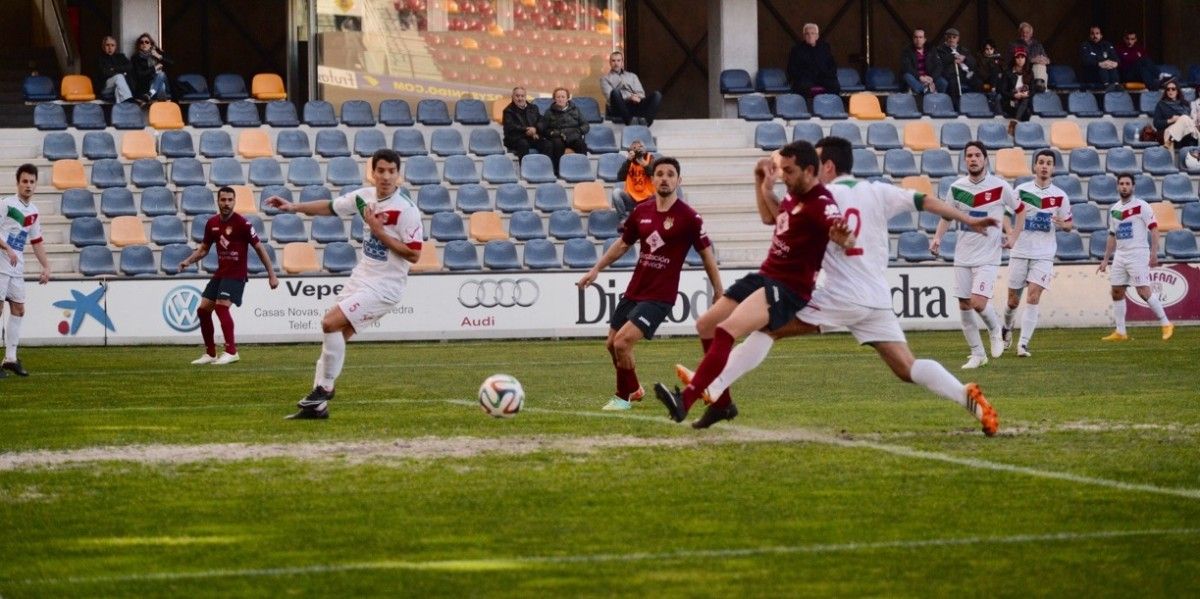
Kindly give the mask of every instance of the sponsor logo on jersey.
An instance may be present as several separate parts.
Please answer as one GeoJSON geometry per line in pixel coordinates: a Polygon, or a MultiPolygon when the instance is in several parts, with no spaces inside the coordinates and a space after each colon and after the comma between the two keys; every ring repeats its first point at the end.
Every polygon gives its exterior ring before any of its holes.
{"type": "Polygon", "coordinates": [[[663,223],[663,230],[669,230],[673,227],[674,221],[673,217],[667,216],[669,217],[664,218],[663,223]]]}
{"type": "Polygon", "coordinates": [[[1002,196],[1002,189],[998,187],[974,193],[964,189],[952,186],[951,190],[953,199],[958,202],[970,207],[979,207],[999,200],[1002,196]]]}

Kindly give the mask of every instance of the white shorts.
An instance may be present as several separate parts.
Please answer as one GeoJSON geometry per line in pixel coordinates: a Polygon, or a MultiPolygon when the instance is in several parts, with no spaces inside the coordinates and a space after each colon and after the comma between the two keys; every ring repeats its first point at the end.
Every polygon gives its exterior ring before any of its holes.
{"type": "Polygon", "coordinates": [[[1024,288],[1028,282],[1034,284],[1048,290],[1053,277],[1053,260],[1042,259],[1011,258],[1009,266],[1009,288],[1015,290],[1024,288]]]}
{"type": "Polygon", "coordinates": [[[1131,285],[1135,287],[1150,286],[1149,252],[1131,255],[1126,254],[1115,256],[1109,271],[1109,278],[1111,286],[1124,286],[1131,285]]]}
{"type": "Polygon", "coordinates": [[[399,303],[383,297],[375,291],[366,287],[358,288],[349,283],[337,297],[337,304],[357,333],[380,319],[394,308],[399,303]]]}
{"type": "Polygon", "coordinates": [[[847,328],[860,344],[876,342],[906,342],[905,336],[900,326],[899,321],[891,309],[870,308],[835,300],[819,289],[814,292],[812,299],[804,308],[797,312],[797,317],[805,323],[822,327],[822,332],[826,332],[825,328],[834,326],[847,328]]]}
{"type": "Polygon", "coordinates": [[[955,297],[962,299],[968,299],[973,295],[979,295],[990,299],[993,295],[998,269],[998,265],[984,265],[975,267],[954,266],[955,280],[955,297]]]}
{"type": "Polygon", "coordinates": [[[10,301],[16,303],[25,303],[26,299],[25,284],[23,277],[10,275],[0,274],[0,301],[10,301]]]}

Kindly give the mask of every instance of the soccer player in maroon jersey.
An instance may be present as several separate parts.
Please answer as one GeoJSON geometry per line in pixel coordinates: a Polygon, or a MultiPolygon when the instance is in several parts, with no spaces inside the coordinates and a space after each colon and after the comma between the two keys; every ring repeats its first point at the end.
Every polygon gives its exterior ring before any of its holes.
{"type": "Polygon", "coordinates": [[[655,193],[654,200],[638,203],[623,225],[621,236],[576,285],[582,289],[592,284],[602,270],[620,258],[635,243],[640,243],[639,258],[630,282],[611,319],[606,345],[616,369],[616,393],[602,409],[607,410],[628,410],[645,395],[637,377],[633,349],[640,339],[651,339],[661,323],[670,313],[677,298],[680,274],[690,247],[699,251],[707,275],[715,290],[722,289],[719,270],[700,216],[677,195],[680,179],[680,166],[675,158],[661,157],[652,163],[650,170],[655,193]]]}
{"type": "MultiPolygon", "coordinates": [[[[682,422],[690,408],[724,367],[737,338],[760,329],[775,330],[787,324],[810,299],[828,242],[832,240],[847,247],[853,246],[853,236],[843,222],[836,202],[818,178],[820,164],[816,150],[809,142],[798,141],[788,144],[778,151],[775,161],[789,192],[783,201],[775,201],[774,195],[764,193],[765,170],[756,167],[756,202],[762,222],[775,228],[768,254],[758,271],[737,280],[696,324],[705,355],[695,372],[680,373],[680,378],[692,380],[682,391],[672,392],[659,382],[655,384],[656,395],[667,407],[673,420],[682,422]]],[[[692,426],[705,429],[715,422],[736,417],[737,409],[727,391],[692,426]]]]}
{"type": "Polygon", "coordinates": [[[241,305],[245,285],[248,278],[248,247],[253,246],[267,270],[270,288],[277,288],[278,282],[271,259],[250,222],[234,211],[235,191],[226,185],[217,191],[218,214],[211,217],[206,224],[204,239],[196,250],[178,265],[181,272],[192,264],[199,262],[206,256],[214,243],[217,247],[218,267],[202,294],[202,299],[196,311],[207,353],[190,363],[197,365],[226,365],[240,360],[236,345],[230,305],[241,305]],[[216,353],[212,315],[215,310],[220,321],[225,343],[224,352],[218,357],[216,353]]]}

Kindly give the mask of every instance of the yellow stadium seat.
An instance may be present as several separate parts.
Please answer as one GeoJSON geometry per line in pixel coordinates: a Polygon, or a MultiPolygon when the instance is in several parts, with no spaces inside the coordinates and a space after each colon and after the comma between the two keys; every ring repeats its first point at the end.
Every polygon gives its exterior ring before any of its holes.
{"type": "Polygon", "coordinates": [[[849,113],[851,117],[863,120],[880,120],[886,117],[881,108],[878,97],[872,93],[868,92],[859,92],[850,96],[849,103],[849,113]]]}
{"type": "MultiPolygon", "coordinates": [[[[1158,224],[1158,230],[1164,233],[1181,229],[1183,228],[1174,203],[1169,201],[1160,201],[1158,202],[1150,203],[1156,220],[1158,224]]],[[[1162,242],[1160,240],[1160,248],[1162,242]]]]}
{"type": "Polygon", "coordinates": [[[909,122],[904,127],[904,145],[909,149],[913,151],[922,151],[939,148],[941,145],[935,134],[931,124],[923,121],[909,122]]]}
{"type": "Polygon", "coordinates": [[[494,122],[498,123],[502,123],[504,110],[511,101],[511,98],[501,97],[493,101],[491,109],[491,117],[494,122]]]}
{"type": "Polygon", "coordinates": [[[1026,159],[1024,150],[1017,148],[1005,148],[998,151],[996,155],[996,163],[995,170],[996,174],[1002,177],[1010,179],[1025,176],[1031,176],[1032,174],[1030,167],[1026,159]]]}
{"type": "Polygon", "coordinates": [[[1143,91],[1147,88],[1143,83],[1137,82],[1127,82],[1123,84],[1124,88],[1128,91],[1143,91]]]}
{"type": "Polygon", "coordinates": [[[577,210],[583,212],[589,212],[597,210],[608,210],[613,208],[605,192],[603,184],[599,182],[584,182],[576,185],[573,192],[573,207],[577,210]]]}
{"type": "Polygon", "coordinates": [[[153,102],[149,109],[149,122],[152,127],[159,130],[180,129],[184,127],[182,112],[180,106],[172,101],[153,102]]]}
{"type": "Polygon", "coordinates": [[[125,159],[132,160],[144,158],[156,158],[158,155],[155,143],[154,137],[145,131],[129,131],[123,134],[121,142],[121,154],[125,159]]]}
{"type": "Polygon", "coordinates": [[[271,73],[261,73],[255,75],[252,80],[251,89],[251,93],[254,98],[258,100],[277,100],[286,99],[287,95],[286,89],[283,80],[279,75],[271,73]]]}
{"type": "Polygon", "coordinates": [[[249,129],[241,132],[238,138],[238,153],[241,157],[249,159],[264,157],[272,157],[274,154],[269,137],[265,131],[249,129]]]}
{"type": "Polygon", "coordinates": [[[499,213],[492,211],[476,212],[470,215],[469,224],[469,234],[471,238],[477,241],[482,242],[497,240],[507,240],[509,237],[507,232],[502,225],[499,213]]]}
{"type": "Polygon", "coordinates": [[[429,272],[438,272],[443,268],[434,242],[427,241],[423,243],[420,257],[418,261],[410,265],[410,272],[416,273],[429,272]]]}
{"type": "Polygon", "coordinates": [[[295,274],[317,272],[321,270],[315,247],[306,242],[293,242],[285,245],[282,254],[282,268],[286,274],[295,274]]]}
{"type": "Polygon", "coordinates": [[[1068,152],[1074,149],[1086,147],[1086,144],[1079,126],[1076,122],[1068,120],[1060,120],[1052,123],[1051,128],[1051,142],[1053,146],[1062,151],[1068,152]]]}
{"type": "Polygon", "coordinates": [[[234,209],[236,213],[244,215],[251,214],[258,214],[258,210],[254,198],[254,196],[249,186],[245,185],[232,185],[235,192],[235,205],[234,209]]]}
{"type": "Polygon", "coordinates": [[[934,196],[934,190],[930,178],[925,175],[918,175],[914,176],[906,176],[900,182],[900,187],[922,193],[928,196],[934,196]]]}
{"type": "Polygon", "coordinates": [[[52,170],[52,182],[56,189],[62,190],[74,188],[86,188],[88,184],[84,172],[83,164],[79,160],[73,159],[62,159],[54,162],[52,170]]]}
{"type": "Polygon", "coordinates": [[[65,75],[61,81],[60,94],[64,100],[72,102],[87,102],[94,101],[96,98],[90,77],[82,75],[65,75]]]}
{"type": "Polygon", "coordinates": [[[135,216],[120,216],[113,219],[110,226],[110,242],[117,247],[124,247],[134,245],[145,245],[149,243],[140,218],[135,216]]]}

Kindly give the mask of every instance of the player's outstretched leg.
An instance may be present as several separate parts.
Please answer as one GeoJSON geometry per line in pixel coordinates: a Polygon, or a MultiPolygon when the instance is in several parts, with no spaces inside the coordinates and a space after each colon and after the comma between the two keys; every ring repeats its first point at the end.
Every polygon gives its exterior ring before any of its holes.
{"type": "Polygon", "coordinates": [[[987,400],[978,384],[974,383],[968,383],[965,388],[967,396],[968,404],[967,409],[980,421],[984,434],[989,437],[996,435],[999,429],[999,425],[998,416],[993,408],[987,400]]]}
{"type": "Polygon", "coordinates": [[[197,310],[197,316],[206,350],[204,355],[197,359],[192,361],[191,364],[196,365],[206,365],[211,364],[216,361],[217,357],[215,346],[215,332],[212,320],[213,309],[207,304],[212,301],[206,299],[197,310]]]}
{"type": "Polygon", "coordinates": [[[225,365],[234,363],[240,360],[237,349],[234,332],[234,322],[228,305],[222,303],[218,303],[215,307],[215,312],[220,323],[225,343],[224,352],[212,363],[215,365],[225,365]]]}
{"type": "Polygon", "coordinates": [[[687,412],[683,406],[681,394],[679,388],[675,386],[674,393],[664,385],[660,383],[655,383],[654,387],[656,396],[664,405],[668,410],[669,416],[673,421],[678,423],[683,421],[686,417],[687,412]]]}
{"type": "MultiPolygon", "coordinates": [[[[700,418],[694,421],[691,426],[696,429],[705,429],[723,420],[733,420],[738,414],[738,410],[729,393],[728,388],[724,388],[719,397],[715,402],[711,400],[710,392],[712,385],[707,389],[703,390],[702,395],[703,399],[707,405],[705,411],[700,418]]],[[[690,385],[694,377],[694,373],[682,365],[676,364],[676,375],[684,385],[690,385]]],[[[740,344],[730,353],[730,360],[737,354],[742,345],[740,344]]],[[[720,376],[724,376],[724,370],[720,376]]]]}
{"type": "Polygon", "coordinates": [[[354,329],[342,312],[339,306],[334,306],[323,318],[322,325],[324,336],[321,354],[317,362],[313,388],[308,395],[297,403],[299,412],[287,418],[291,419],[328,419],[328,402],[334,398],[336,380],[343,366],[347,339],[353,334],[354,329]]]}
{"type": "Polygon", "coordinates": [[[5,356],[3,361],[2,368],[19,376],[25,377],[29,375],[28,371],[21,364],[17,356],[21,327],[23,319],[23,311],[20,315],[10,312],[8,323],[6,330],[6,337],[5,356]]]}

